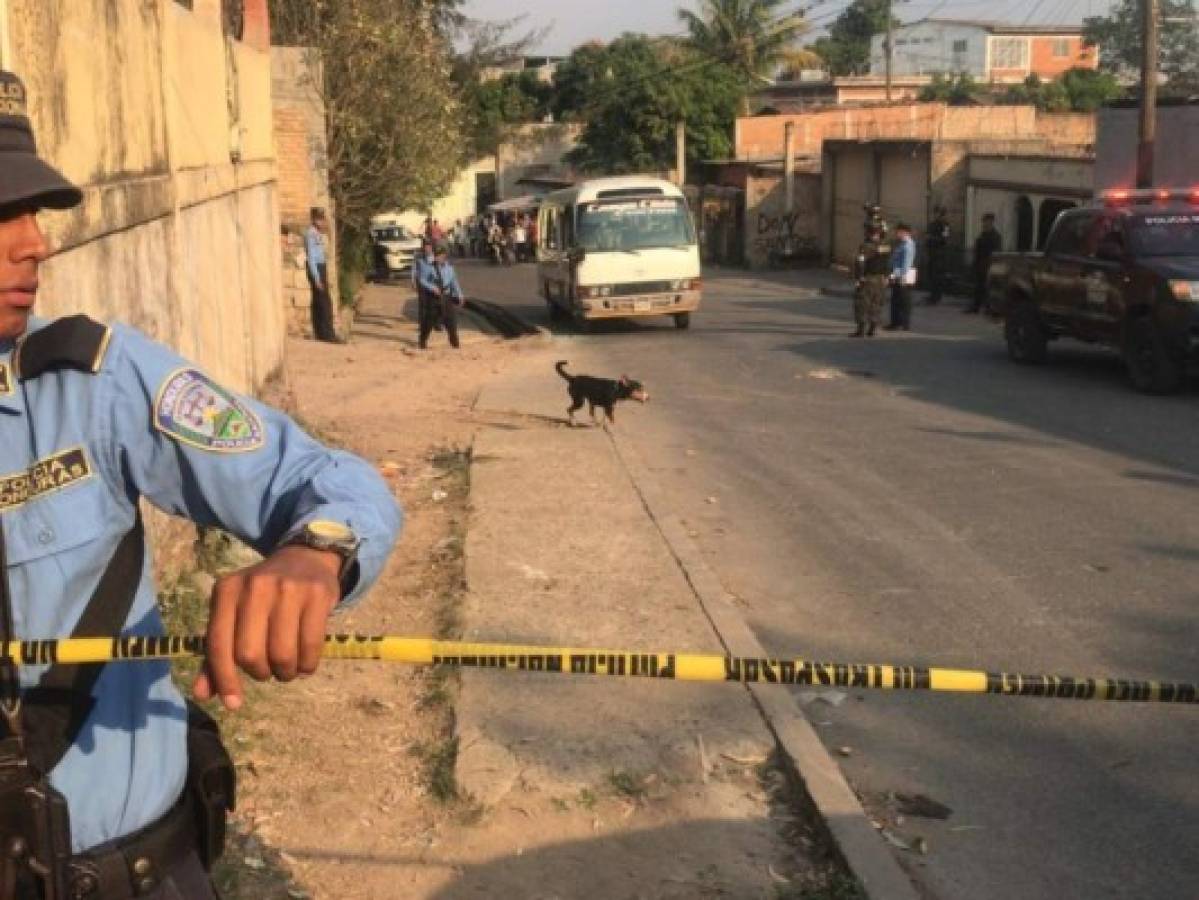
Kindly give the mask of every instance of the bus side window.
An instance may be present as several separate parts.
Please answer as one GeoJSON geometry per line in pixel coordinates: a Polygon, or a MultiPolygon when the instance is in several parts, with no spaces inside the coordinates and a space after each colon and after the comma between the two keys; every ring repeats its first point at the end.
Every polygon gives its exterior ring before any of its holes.
{"type": "Polygon", "coordinates": [[[561,213],[560,222],[562,239],[561,246],[564,249],[572,249],[575,243],[574,226],[574,220],[575,210],[573,206],[566,206],[561,213]]]}

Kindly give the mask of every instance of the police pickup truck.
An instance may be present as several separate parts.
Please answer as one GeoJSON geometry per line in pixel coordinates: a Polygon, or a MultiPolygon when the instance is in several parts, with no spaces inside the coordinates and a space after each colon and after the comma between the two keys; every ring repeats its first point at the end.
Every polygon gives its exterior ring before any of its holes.
{"type": "Polygon", "coordinates": [[[1096,205],[1062,212],[1054,223],[1043,253],[997,254],[987,277],[991,310],[1005,317],[1005,335],[1010,358],[1021,363],[1040,363],[1046,360],[1049,342],[1063,336],[1110,346],[1122,353],[1132,384],[1140,391],[1165,394],[1181,387],[1191,366],[1199,362],[1199,189],[1190,191],[1107,191],[1096,205]]]}

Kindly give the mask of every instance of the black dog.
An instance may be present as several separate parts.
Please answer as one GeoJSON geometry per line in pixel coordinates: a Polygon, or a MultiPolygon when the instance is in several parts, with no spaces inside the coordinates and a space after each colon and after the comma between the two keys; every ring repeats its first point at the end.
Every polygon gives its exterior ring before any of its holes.
{"type": "Polygon", "coordinates": [[[584,375],[570,375],[565,370],[568,361],[559,361],[555,367],[557,371],[568,383],[568,390],[572,404],[568,409],[570,424],[575,425],[574,414],[587,402],[589,410],[594,423],[596,407],[603,409],[609,422],[614,423],[614,407],[617,401],[633,399],[645,404],[650,397],[641,383],[623,376],[618,380],[605,379],[584,375]]]}

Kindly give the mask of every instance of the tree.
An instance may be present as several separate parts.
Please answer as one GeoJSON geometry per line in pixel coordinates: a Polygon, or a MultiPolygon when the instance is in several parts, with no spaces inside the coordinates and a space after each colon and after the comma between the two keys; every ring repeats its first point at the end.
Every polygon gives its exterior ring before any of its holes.
{"type": "Polygon", "coordinates": [[[1093,112],[1107,102],[1119,98],[1125,91],[1111,72],[1082,68],[1071,68],[1058,79],[1068,96],[1070,109],[1079,112],[1093,112]]]}
{"type": "Polygon", "coordinates": [[[568,162],[585,171],[610,174],[665,170],[674,164],[676,122],[684,121],[687,135],[687,157],[691,161],[731,156],[733,122],[744,93],[745,76],[737,69],[701,56],[690,46],[670,39],[627,34],[605,47],[581,47],[559,70],[556,83],[560,97],[586,98],[579,115],[586,123],[577,148],[568,155],[568,162]]]}
{"type": "Polygon", "coordinates": [[[533,72],[510,73],[498,79],[481,80],[466,84],[463,89],[471,156],[479,157],[494,153],[512,126],[539,121],[552,114],[553,87],[548,83],[541,81],[533,72]]]}
{"type": "Polygon", "coordinates": [[[984,89],[968,73],[962,73],[955,76],[936,73],[929,84],[919,93],[918,100],[929,102],[944,102],[953,106],[969,105],[981,102],[984,89]]]}
{"type": "Polygon", "coordinates": [[[462,108],[451,81],[451,49],[446,24],[459,3],[454,0],[271,0],[272,42],[278,45],[309,47],[320,54],[328,128],[329,187],[336,208],[343,303],[349,299],[369,262],[369,219],[380,210],[425,206],[449,186],[462,160],[462,108]]]}
{"type": "MultiPolygon", "coordinates": [[[[855,0],[836,18],[828,30],[828,36],[820,38],[809,47],[824,60],[830,74],[837,76],[867,74],[870,68],[871,39],[875,35],[886,31],[888,10],[892,4],[887,0],[855,0]]],[[[893,24],[898,24],[898,19],[893,19],[893,24]]]]}
{"type": "Polygon", "coordinates": [[[750,79],[763,79],[773,74],[808,28],[802,14],[781,10],[788,0],[701,0],[699,13],[681,8],[677,14],[689,33],[689,43],[698,53],[725,64],[740,72],[750,79]]]}
{"type": "MultiPolygon", "coordinates": [[[[1186,95],[1199,91],[1199,25],[1194,0],[1158,0],[1161,20],[1159,31],[1159,71],[1167,79],[1162,89],[1163,94],[1186,95]]],[[[1084,35],[1088,44],[1099,47],[1101,69],[1118,76],[1131,77],[1140,72],[1142,49],[1143,0],[1119,0],[1107,17],[1090,17],[1084,20],[1084,35]]]]}

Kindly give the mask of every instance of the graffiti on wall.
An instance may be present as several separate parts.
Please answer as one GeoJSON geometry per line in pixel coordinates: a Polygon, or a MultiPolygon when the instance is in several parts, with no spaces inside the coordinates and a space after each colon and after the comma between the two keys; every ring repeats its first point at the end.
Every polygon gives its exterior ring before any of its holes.
{"type": "Polygon", "coordinates": [[[768,212],[758,212],[754,241],[754,255],[770,264],[819,258],[820,250],[817,238],[804,227],[804,215],[798,212],[773,214],[768,212]]]}

